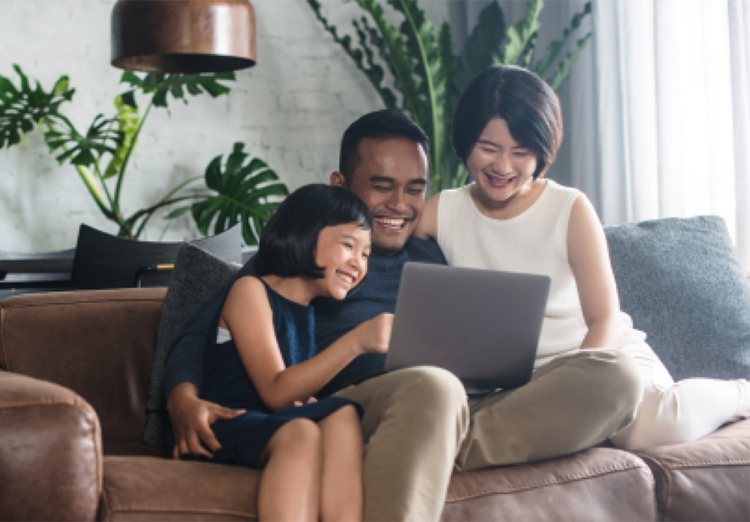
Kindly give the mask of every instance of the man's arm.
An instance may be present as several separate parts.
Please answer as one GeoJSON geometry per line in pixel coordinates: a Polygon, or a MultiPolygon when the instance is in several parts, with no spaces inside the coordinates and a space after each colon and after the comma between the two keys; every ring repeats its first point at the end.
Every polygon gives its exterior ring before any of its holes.
{"type": "MultiPolygon", "coordinates": [[[[162,385],[174,436],[174,458],[190,453],[210,456],[210,452],[215,451],[221,447],[209,426],[218,419],[229,419],[241,414],[242,410],[231,410],[203,400],[199,396],[203,381],[203,370],[206,342],[218,323],[218,317],[233,280],[226,284],[209,299],[187,323],[172,347],[167,359],[162,385]]],[[[257,273],[260,269],[254,258],[238,272],[237,277],[257,273]]]]}

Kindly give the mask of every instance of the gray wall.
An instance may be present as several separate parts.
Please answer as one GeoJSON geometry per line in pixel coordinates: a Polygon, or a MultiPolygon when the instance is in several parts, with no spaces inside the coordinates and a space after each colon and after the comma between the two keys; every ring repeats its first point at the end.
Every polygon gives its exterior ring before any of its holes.
{"type": "MultiPolygon", "coordinates": [[[[125,213],[150,205],[183,180],[203,174],[205,167],[214,156],[229,153],[235,140],[246,143],[246,151],[267,161],[292,190],[306,183],[325,182],[337,163],[338,142],[345,127],[365,112],[382,108],[382,103],[365,78],[319,24],[305,0],[252,0],[257,16],[259,64],[253,69],[238,72],[230,96],[214,100],[207,96],[189,99],[189,104],[171,103],[169,111],[156,110],[151,113],[131,163],[123,194],[125,213]]],[[[63,111],[83,133],[97,114],[114,115],[113,98],[126,88],[118,84],[122,71],[109,66],[110,15],[115,0],[0,0],[0,74],[15,79],[12,64],[17,63],[48,90],[60,75],[68,74],[77,94],[63,111]]],[[[74,169],[58,165],[47,150],[40,133],[30,135],[23,146],[0,151],[0,251],[41,252],[74,247],[80,222],[115,234],[117,227],[102,217],[74,169]]],[[[435,25],[450,16],[454,23],[473,24],[481,2],[452,0],[421,0],[421,4],[435,25]]],[[[361,11],[354,4],[343,4],[338,0],[322,0],[329,18],[342,27],[361,11]]],[[[554,37],[562,31],[551,26],[569,20],[562,1],[547,2],[543,19],[554,37]]],[[[170,227],[162,239],[179,240],[198,237],[190,218],[186,216],[170,227]]],[[[525,1],[502,1],[509,19],[514,21],[525,12],[525,1]]],[[[571,180],[566,150],[551,175],[563,182],[571,180]]],[[[166,222],[155,218],[144,239],[161,239],[166,222]]],[[[455,28],[458,43],[462,41],[461,30],[455,28]]]]}

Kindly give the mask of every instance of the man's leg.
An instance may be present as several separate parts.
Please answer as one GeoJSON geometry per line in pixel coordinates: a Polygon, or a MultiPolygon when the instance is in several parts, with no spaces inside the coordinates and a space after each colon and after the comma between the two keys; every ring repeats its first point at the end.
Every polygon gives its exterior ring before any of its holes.
{"type": "Polygon", "coordinates": [[[602,442],[632,421],[642,395],[642,386],[638,369],[632,357],[618,349],[586,349],[573,354],[557,358],[537,370],[528,384],[512,390],[496,393],[471,400],[471,426],[458,455],[455,469],[462,471],[548,459],[582,450],[602,442]]]}
{"type": "Polygon", "coordinates": [[[452,373],[433,367],[415,367],[386,374],[368,380],[354,387],[343,390],[337,394],[357,402],[365,409],[362,424],[365,443],[369,444],[364,464],[365,520],[380,521],[433,521],[438,519],[442,511],[457,452],[468,427],[468,407],[464,387],[452,373]]]}

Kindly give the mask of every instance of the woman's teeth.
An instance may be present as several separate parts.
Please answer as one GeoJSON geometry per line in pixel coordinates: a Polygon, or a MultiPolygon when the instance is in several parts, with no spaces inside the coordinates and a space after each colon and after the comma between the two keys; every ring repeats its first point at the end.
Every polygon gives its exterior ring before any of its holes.
{"type": "Polygon", "coordinates": [[[503,187],[509,185],[516,177],[504,178],[499,178],[488,174],[487,177],[491,185],[497,187],[503,187]]]}

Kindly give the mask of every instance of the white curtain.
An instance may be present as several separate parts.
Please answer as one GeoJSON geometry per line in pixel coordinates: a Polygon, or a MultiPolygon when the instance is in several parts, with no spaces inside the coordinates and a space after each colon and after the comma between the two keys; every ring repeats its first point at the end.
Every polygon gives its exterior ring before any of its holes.
{"type": "MultiPolygon", "coordinates": [[[[750,0],[593,0],[593,16],[586,20],[582,31],[594,30],[594,36],[572,68],[572,74],[559,90],[565,122],[565,142],[548,176],[583,190],[593,202],[605,226],[659,218],[717,214],[724,218],[746,269],[750,273],[750,0]]],[[[559,37],[575,13],[582,11],[587,0],[547,0],[542,14],[539,47],[543,50],[548,40],[559,37]]],[[[450,2],[450,14],[459,48],[487,0],[463,0],[450,2]]],[[[509,24],[515,22],[527,12],[526,0],[499,0],[509,24]]]]}
{"type": "MultiPolygon", "coordinates": [[[[597,165],[571,174],[595,201],[604,224],[615,224],[664,217],[686,217],[704,214],[717,214],[725,219],[745,267],[750,270],[750,0],[596,0],[594,6],[595,35],[593,79],[595,86],[597,111],[587,128],[573,128],[572,156],[598,157],[597,165]]],[[[591,97],[573,95],[571,113],[590,103],[591,97]]],[[[586,84],[586,78],[572,81],[586,84]]]]}

